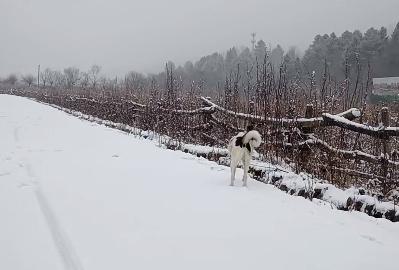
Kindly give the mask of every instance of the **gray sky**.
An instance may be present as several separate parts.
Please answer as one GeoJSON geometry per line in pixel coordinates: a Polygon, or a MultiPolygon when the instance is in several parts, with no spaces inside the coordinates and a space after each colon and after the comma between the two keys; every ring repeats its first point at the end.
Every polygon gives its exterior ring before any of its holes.
{"type": "Polygon", "coordinates": [[[43,67],[59,69],[72,65],[85,70],[94,63],[103,67],[103,72],[112,75],[119,75],[131,70],[142,72],[157,72],[162,70],[165,62],[171,60],[178,64],[182,64],[187,60],[196,60],[200,57],[216,51],[222,52],[234,45],[250,45],[250,32],[256,32],[258,37],[273,45],[280,44],[284,47],[295,45],[304,50],[311,42],[316,34],[335,32],[338,36],[346,29],[351,30],[358,29],[363,31],[370,27],[386,26],[391,29],[399,20],[399,0],[275,0],[271,1],[265,0],[195,0],[66,0],[0,0],[0,76],[4,76],[12,72],[23,73],[34,73],[38,63],[43,67]]]}

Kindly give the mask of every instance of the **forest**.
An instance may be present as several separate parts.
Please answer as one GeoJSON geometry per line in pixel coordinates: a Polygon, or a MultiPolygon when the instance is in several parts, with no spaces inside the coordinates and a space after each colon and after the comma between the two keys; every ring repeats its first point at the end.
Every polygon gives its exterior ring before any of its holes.
{"type": "MultiPolygon", "coordinates": [[[[198,87],[206,91],[216,93],[220,91],[227,80],[231,80],[233,76],[238,76],[243,79],[255,81],[257,66],[262,65],[265,60],[269,63],[275,75],[279,74],[282,69],[287,80],[294,81],[306,81],[313,75],[317,84],[322,83],[323,76],[328,73],[329,79],[337,82],[344,79],[346,75],[356,77],[358,70],[363,80],[367,77],[367,71],[369,64],[371,68],[371,77],[392,77],[399,76],[399,22],[392,33],[388,34],[387,30],[384,26],[379,29],[370,28],[363,33],[358,30],[343,32],[339,37],[334,33],[316,36],[302,56],[295,47],[291,47],[286,51],[279,45],[272,48],[268,46],[264,40],[252,40],[252,46],[233,47],[222,53],[217,52],[203,57],[195,62],[188,61],[183,65],[176,66],[172,61],[168,61],[167,66],[173,70],[182,88],[187,89],[193,86],[198,87]]],[[[39,84],[43,87],[61,87],[68,88],[77,87],[84,89],[100,87],[105,88],[113,87],[143,89],[150,87],[154,82],[162,86],[166,83],[165,71],[158,74],[143,74],[134,71],[128,72],[125,76],[110,78],[102,74],[100,65],[93,65],[88,71],[82,71],[75,67],[68,67],[63,70],[53,70],[49,68],[43,68],[39,75],[39,84]]],[[[18,82],[30,86],[36,84],[38,76],[34,72],[18,76],[14,74],[10,74],[2,79],[3,83],[13,85],[18,82]]]]}

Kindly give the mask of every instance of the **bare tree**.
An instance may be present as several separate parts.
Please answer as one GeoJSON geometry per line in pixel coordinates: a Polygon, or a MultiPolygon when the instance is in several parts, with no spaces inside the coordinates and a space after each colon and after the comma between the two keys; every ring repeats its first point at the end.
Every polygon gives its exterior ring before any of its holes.
{"type": "Polygon", "coordinates": [[[104,96],[106,91],[108,88],[108,81],[106,77],[100,77],[99,79],[99,83],[103,96],[104,96]]]}
{"type": "Polygon", "coordinates": [[[56,81],[56,71],[51,70],[49,69],[45,69],[48,70],[48,75],[47,73],[48,79],[47,77],[48,84],[51,86],[49,87],[53,87],[56,81]]]}
{"type": "Polygon", "coordinates": [[[35,77],[31,74],[29,74],[21,77],[23,83],[24,82],[29,87],[34,83],[35,79],[35,77]]]}
{"type": "Polygon", "coordinates": [[[133,91],[139,91],[143,90],[146,84],[146,80],[145,76],[140,73],[139,73],[132,71],[125,76],[124,83],[125,88],[129,93],[133,93],[133,91]]]}
{"type": "Polygon", "coordinates": [[[93,65],[88,72],[88,76],[90,81],[91,87],[94,89],[96,89],[98,81],[98,77],[101,70],[101,67],[97,65],[93,65]]]}
{"type": "Polygon", "coordinates": [[[66,86],[68,89],[73,89],[73,88],[77,83],[78,82],[80,73],[78,68],[74,67],[71,67],[64,69],[64,73],[66,86]]]}
{"type": "Polygon", "coordinates": [[[80,79],[79,83],[80,87],[84,90],[86,90],[89,85],[90,78],[89,77],[89,73],[87,72],[81,72],[80,75],[80,79]]]}
{"type": "Polygon", "coordinates": [[[50,81],[52,81],[51,86],[54,82],[54,79],[52,78],[53,76],[53,71],[52,71],[48,68],[46,68],[42,73],[41,71],[40,79],[43,85],[43,87],[46,87],[47,82],[49,85],[50,83],[50,81]]]}
{"type": "Polygon", "coordinates": [[[15,74],[11,74],[3,81],[7,84],[9,84],[13,86],[17,83],[18,79],[16,75],[15,74]]]}
{"type": "Polygon", "coordinates": [[[54,74],[53,72],[55,86],[60,87],[62,87],[65,83],[65,77],[63,73],[59,71],[54,71],[54,74]]]}

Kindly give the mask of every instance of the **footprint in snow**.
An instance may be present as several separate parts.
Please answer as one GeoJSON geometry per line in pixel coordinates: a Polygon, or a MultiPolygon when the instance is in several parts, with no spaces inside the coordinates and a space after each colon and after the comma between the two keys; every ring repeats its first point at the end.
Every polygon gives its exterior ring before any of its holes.
{"type": "Polygon", "coordinates": [[[18,188],[23,188],[31,186],[30,184],[24,183],[20,183],[18,186],[18,188]]]}
{"type": "Polygon", "coordinates": [[[212,171],[213,170],[220,171],[224,171],[225,169],[224,168],[216,167],[210,167],[212,171]]]}
{"type": "Polygon", "coordinates": [[[115,154],[111,156],[115,158],[119,157],[119,155],[115,154]]]}
{"type": "Polygon", "coordinates": [[[375,238],[371,236],[367,235],[360,235],[361,237],[372,242],[375,242],[379,244],[381,244],[383,243],[379,241],[375,238]]]}
{"type": "Polygon", "coordinates": [[[12,173],[8,172],[0,172],[0,177],[9,175],[12,173]]]}
{"type": "Polygon", "coordinates": [[[43,152],[47,151],[44,149],[28,149],[29,154],[30,153],[43,152]]]}

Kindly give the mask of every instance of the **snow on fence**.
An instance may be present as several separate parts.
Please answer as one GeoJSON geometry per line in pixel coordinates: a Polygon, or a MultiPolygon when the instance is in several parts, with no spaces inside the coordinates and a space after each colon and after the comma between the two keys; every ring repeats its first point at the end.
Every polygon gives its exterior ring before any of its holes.
{"type": "MultiPolygon", "coordinates": [[[[330,122],[325,121],[323,117],[319,117],[297,118],[293,119],[283,118],[273,118],[269,117],[255,116],[250,114],[238,113],[224,108],[216,104],[209,100],[209,98],[201,97],[201,99],[204,103],[221,112],[240,119],[247,120],[254,122],[258,122],[266,125],[275,124],[281,125],[283,127],[293,127],[291,126],[300,127],[309,127],[313,128],[318,127],[330,125],[330,122]]],[[[338,117],[340,117],[349,121],[354,119],[360,117],[360,110],[353,108],[346,111],[336,115],[338,117]]]]}

